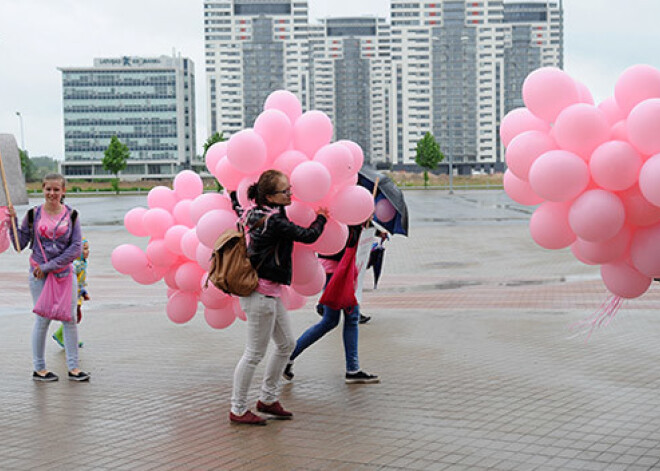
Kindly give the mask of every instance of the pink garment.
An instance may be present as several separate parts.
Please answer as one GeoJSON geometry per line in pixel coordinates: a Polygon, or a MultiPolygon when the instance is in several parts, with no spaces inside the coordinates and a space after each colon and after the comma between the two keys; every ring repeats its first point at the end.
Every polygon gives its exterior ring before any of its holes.
{"type": "Polygon", "coordinates": [[[266,296],[273,297],[281,297],[282,291],[282,285],[278,283],[268,280],[259,278],[259,283],[256,291],[266,296]]]}
{"type": "Polygon", "coordinates": [[[327,274],[335,272],[340,261],[323,258],[319,258],[319,260],[322,266],[327,274]]]}
{"type": "Polygon", "coordinates": [[[37,229],[40,236],[46,238],[54,239],[54,238],[63,236],[68,230],[69,222],[69,218],[66,217],[66,207],[62,206],[62,210],[57,215],[51,216],[42,208],[39,220],[37,224],[37,229]]]}

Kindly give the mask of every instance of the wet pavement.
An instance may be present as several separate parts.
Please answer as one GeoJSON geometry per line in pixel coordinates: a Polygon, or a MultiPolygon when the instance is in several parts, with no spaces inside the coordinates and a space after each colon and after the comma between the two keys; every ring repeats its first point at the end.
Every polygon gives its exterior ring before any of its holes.
{"type": "MultiPolygon", "coordinates": [[[[396,236],[386,244],[384,271],[376,291],[368,272],[362,310],[374,319],[360,328],[360,364],[365,370],[379,374],[383,382],[373,385],[345,385],[343,379],[343,352],[340,329],[331,332],[296,360],[294,381],[284,386],[282,402],[295,413],[294,421],[273,421],[261,428],[229,425],[227,418],[233,370],[243,350],[246,324],[239,321],[221,332],[206,326],[201,309],[190,323],[176,326],[165,317],[165,285],[141,286],[112,269],[108,256],[118,243],[146,244],[146,239],[133,238],[119,224],[128,208],[146,204],[146,197],[71,198],[68,202],[78,209],[91,247],[88,302],[79,332],[86,346],[80,351],[82,368],[93,373],[89,385],[70,382],[32,383],[30,334],[33,322],[26,280],[27,254],[0,254],[0,328],[3,333],[0,432],[0,469],[210,469],[473,470],[660,469],[660,285],[656,283],[644,297],[626,302],[610,327],[596,331],[589,341],[567,328],[595,312],[607,296],[596,268],[579,264],[567,250],[547,251],[533,244],[527,229],[530,210],[510,202],[501,191],[462,192],[408,191],[411,237],[396,236]]],[[[311,298],[306,307],[291,314],[296,335],[318,320],[311,298]]],[[[66,374],[63,351],[50,339],[47,346],[47,366],[62,376],[66,374]]],[[[262,361],[249,395],[256,401],[262,361]]]]}

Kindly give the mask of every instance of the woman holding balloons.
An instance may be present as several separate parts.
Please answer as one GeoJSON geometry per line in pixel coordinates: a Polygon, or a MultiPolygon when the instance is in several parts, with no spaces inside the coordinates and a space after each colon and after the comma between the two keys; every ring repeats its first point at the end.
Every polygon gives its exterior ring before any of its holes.
{"type": "Polygon", "coordinates": [[[266,425],[265,419],[251,412],[247,406],[247,394],[256,368],[265,354],[270,338],[275,342],[276,350],[269,360],[264,376],[260,396],[256,407],[258,411],[278,419],[291,419],[293,414],[283,408],[278,399],[281,385],[281,378],[289,357],[295,346],[295,342],[290,325],[288,313],[280,298],[283,286],[290,285],[292,274],[292,254],[294,241],[310,245],[319,238],[327,220],[326,208],[319,208],[315,219],[308,228],[301,227],[288,220],[284,209],[291,204],[291,187],[285,174],[276,170],[268,170],[261,174],[257,182],[249,187],[247,197],[257,205],[246,213],[246,226],[249,236],[248,254],[259,276],[259,287],[249,296],[241,299],[241,305],[247,316],[248,328],[246,349],[235,370],[229,419],[232,424],[266,425]]]}

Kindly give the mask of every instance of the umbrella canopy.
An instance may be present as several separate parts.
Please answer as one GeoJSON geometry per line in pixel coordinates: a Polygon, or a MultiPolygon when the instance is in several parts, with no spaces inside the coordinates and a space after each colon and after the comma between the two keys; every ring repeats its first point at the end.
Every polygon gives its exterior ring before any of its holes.
{"type": "Polygon", "coordinates": [[[358,173],[358,184],[372,191],[376,180],[378,180],[378,184],[376,197],[376,201],[382,198],[386,198],[396,211],[396,215],[392,220],[385,222],[376,219],[377,222],[388,230],[391,234],[400,234],[408,236],[408,210],[403,193],[393,181],[388,177],[372,168],[373,167],[363,166],[358,173]]]}
{"type": "Polygon", "coordinates": [[[378,281],[381,274],[382,270],[385,248],[379,244],[372,249],[367,266],[367,269],[372,268],[373,270],[374,285],[374,289],[377,289],[378,281]]]}

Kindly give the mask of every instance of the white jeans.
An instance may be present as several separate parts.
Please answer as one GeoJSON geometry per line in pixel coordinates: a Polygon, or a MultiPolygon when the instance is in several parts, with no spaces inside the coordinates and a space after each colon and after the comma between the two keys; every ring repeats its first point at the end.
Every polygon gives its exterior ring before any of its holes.
{"type": "Polygon", "coordinates": [[[243,355],[235,368],[231,405],[231,409],[234,414],[241,415],[247,411],[247,394],[257,366],[266,353],[269,341],[272,337],[275,344],[276,349],[269,358],[264,376],[259,399],[263,402],[269,404],[278,400],[281,387],[281,378],[289,357],[295,346],[295,342],[290,325],[289,314],[279,298],[268,297],[255,291],[248,297],[240,298],[241,306],[246,313],[248,326],[246,347],[243,355]]]}

